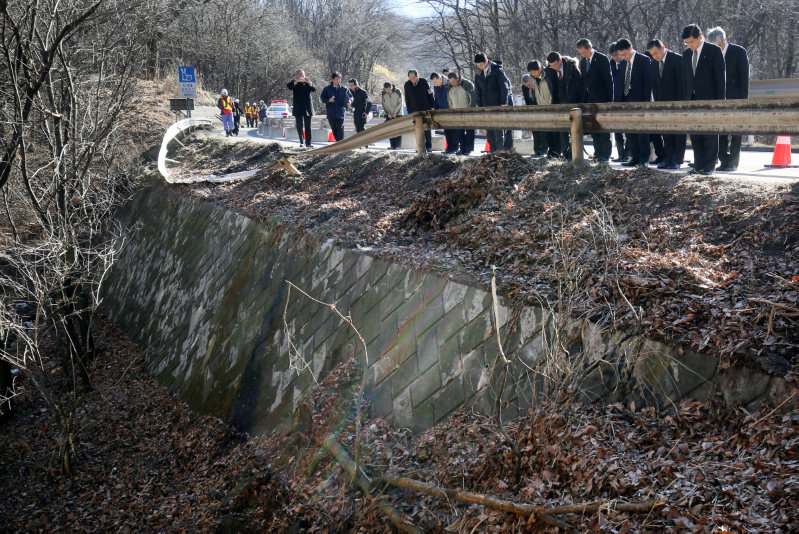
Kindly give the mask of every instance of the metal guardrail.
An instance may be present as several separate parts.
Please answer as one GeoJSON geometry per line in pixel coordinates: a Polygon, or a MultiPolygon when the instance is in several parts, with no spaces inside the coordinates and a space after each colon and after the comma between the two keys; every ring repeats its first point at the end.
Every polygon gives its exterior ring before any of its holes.
{"type": "Polygon", "coordinates": [[[619,103],[481,108],[427,112],[422,115],[436,128],[466,128],[517,129],[541,131],[563,131],[571,129],[571,110],[580,109],[585,133],[623,132],[628,133],[749,134],[790,134],[792,129],[799,129],[799,97],[762,100],[684,101],[674,102],[619,103]]]}
{"type": "Polygon", "coordinates": [[[307,151],[286,153],[293,156],[324,154],[333,154],[352,150],[363,147],[376,142],[409,133],[414,131],[414,115],[407,115],[402,117],[374,126],[336,143],[324,146],[307,151]]]}
{"type": "Polygon", "coordinates": [[[799,78],[793,78],[789,79],[754,80],[750,81],[749,94],[750,99],[778,97],[799,97],[799,78]]]}
{"type": "Polygon", "coordinates": [[[414,131],[416,136],[417,154],[424,155],[424,131],[432,129],[487,129],[553,131],[571,131],[573,163],[579,169],[583,164],[583,133],[619,133],[749,134],[799,135],[799,97],[774,97],[751,100],[728,100],[592,104],[536,106],[492,107],[422,112],[389,121],[336,143],[307,151],[286,153],[282,166],[294,174],[300,174],[291,164],[297,157],[345,152],[414,131]]]}

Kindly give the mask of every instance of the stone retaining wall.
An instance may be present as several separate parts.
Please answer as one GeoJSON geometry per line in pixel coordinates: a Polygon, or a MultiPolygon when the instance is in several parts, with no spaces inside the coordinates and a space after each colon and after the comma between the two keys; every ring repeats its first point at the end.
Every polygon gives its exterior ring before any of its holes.
{"type": "MultiPolygon", "coordinates": [[[[291,425],[293,413],[303,393],[345,357],[363,361],[363,351],[354,333],[328,309],[293,291],[286,312],[288,330],[303,360],[293,358],[283,321],[288,279],[321,301],[334,302],[356,324],[368,347],[367,394],[372,414],[419,432],[442,420],[461,405],[487,412],[493,404],[497,374],[490,374],[497,355],[490,293],[449,280],[443,275],[408,268],[265,225],[158,184],[140,191],[120,215],[131,230],[130,239],[103,290],[107,314],[146,349],[149,369],[197,410],[218,416],[245,430],[261,434],[291,425]]],[[[762,400],[783,399],[786,389],[785,380],[742,368],[717,374],[716,359],[686,351],[678,351],[652,341],[604,339],[593,324],[577,323],[568,325],[572,341],[568,348],[574,367],[591,370],[576,386],[582,401],[635,401],[637,405],[667,405],[686,396],[702,399],[720,390],[727,402],[757,408],[762,400]]],[[[505,418],[529,407],[534,396],[547,396],[545,377],[553,372],[550,354],[554,335],[552,315],[539,307],[515,310],[500,306],[500,328],[505,348],[513,361],[505,391],[505,418]]]]}

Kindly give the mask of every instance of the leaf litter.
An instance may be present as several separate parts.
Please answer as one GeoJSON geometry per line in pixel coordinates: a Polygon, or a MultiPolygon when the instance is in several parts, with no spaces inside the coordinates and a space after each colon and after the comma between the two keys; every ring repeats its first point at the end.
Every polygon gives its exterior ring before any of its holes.
{"type": "MultiPolygon", "coordinates": [[[[265,436],[246,436],[213,417],[196,414],[145,370],[143,353],[114,327],[102,321],[98,341],[103,350],[92,368],[96,389],[88,395],[77,419],[80,459],[78,474],[71,478],[58,475],[50,441],[51,421],[28,396],[17,406],[17,413],[0,434],[0,468],[6,488],[0,496],[0,517],[5,531],[70,532],[391,532],[375,504],[377,491],[406,519],[428,532],[556,532],[550,526],[481,506],[451,502],[393,488],[378,488],[370,495],[354,489],[322,444],[331,433],[348,449],[354,440],[352,390],[360,371],[353,360],[341,362],[303,400],[291,428],[265,436]]],[[[621,405],[558,408],[545,404],[505,425],[523,455],[521,483],[515,488],[511,477],[516,461],[489,418],[462,410],[419,436],[376,419],[365,423],[361,445],[364,470],[372,477],[387,473],[541,506],[600,501],[609,503],[601,513],[567,517],[582,532],[795,532],[799,525],[799,412],[781,409],[759,414],[723,409],[716,398],[704,404],[685,399],[672,414],[657,413],[651,408],[636,411],[621,405]],[[643,501],[664,498],[666,506],[648,515],[622,513],[612,509],[615,502],[643,501]]]]}

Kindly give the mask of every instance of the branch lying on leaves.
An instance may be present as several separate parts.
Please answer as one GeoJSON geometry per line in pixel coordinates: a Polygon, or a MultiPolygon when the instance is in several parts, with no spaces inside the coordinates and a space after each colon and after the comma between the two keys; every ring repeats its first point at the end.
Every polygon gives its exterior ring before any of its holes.
{"type": "MultiPolygon", "coordinates": [[[[570,514],[581,515],[613,510],[631,513],[648,513],[665,505],[667,501],[661,500],[638,503],[623,503],[615,501],[583,503],[550,508],[500,499],[498,497],[450,488],[444,488],[425,482],[403,477],[384,475],[372,480],[360,469],[356,467],[346,451],[331,434],[324,442],[324,448],[328,450],[349,476],[366,493],[370,493],[378,485],[390,485],[407,490],[420,492],[433,497],[481,505],[527,517],[529,523],[539,521],[552,526],[556,526],[568,533],[579,533],[578,529],[557,516],[570,514]]],[[[378,507],[385,517],[401,532],[416,534],[421,532],[418,528],[403,517],[381,497],[375,494],[375,499],[378,507]]]]}
{"type": "Polygon", "coordinates": [[[664,500],[659,500],[640,503],[622,503],[614,501],[585,503],[548,508],[505,500],[492,496],[465,491],[457,489],[439,487],[429,483],[408,478],[388,475],[383,475],[378,481],[408,490],[420,492],[434,497],[487,506],[495,509],[517,514],[530,518],[530,522],[540,521],[552,526],[556,526],[568,532],[576,533],[580,531],[557,516],[571,514],[587,514],[613,510],[632,513],[648,513],[667,504],[664,500]]]}
{"type": "Polygon", "coordinates": [[[494,319],[494,326],[499,354],[502,366],[500,382],[496,393],[495,402],[495,413],[494,417],[498,429],[505,441],[510,447],[515,457],[514,480],[514,486],[518,486],[520,479],[522,455],[516,442],[507,433],[504,428],[501,415],[502,398],[507,378],[507,369],[511,362],[506,356],[502,345],[500,333],[500,325],[498,301],[496,286],[496,266],[492,266],[491,292],[492,296],[492,307],[494,319]]]}

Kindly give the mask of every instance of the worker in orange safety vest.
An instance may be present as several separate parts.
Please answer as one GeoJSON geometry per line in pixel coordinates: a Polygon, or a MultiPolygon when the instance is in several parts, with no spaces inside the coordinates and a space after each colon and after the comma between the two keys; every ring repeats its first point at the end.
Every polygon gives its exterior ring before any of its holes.
{"type": "Polygon", "coordinates": [[[227,137],[231,135],[234,129],[233,112],[234,103],[232,98],[228,94],[228,90],[223,88],[219,99],[218,100],[217,106],[220,110],[224,129],[227,137]]]}

